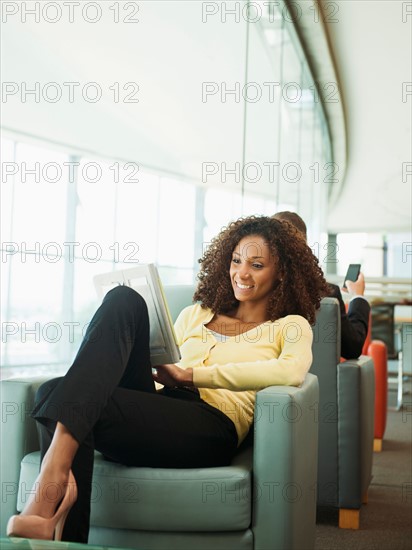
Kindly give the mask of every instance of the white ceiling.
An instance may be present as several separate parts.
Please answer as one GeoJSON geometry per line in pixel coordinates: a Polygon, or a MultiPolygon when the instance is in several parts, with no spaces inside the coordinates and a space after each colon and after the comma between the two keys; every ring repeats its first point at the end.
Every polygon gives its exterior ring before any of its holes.
{"type": "Polygon", "coordinates": [[[402,163],[411,163],[412,142],[411,138],[412,94],[405,103],[402,99],[402,83],[412,82],[412,45],[412,12],[403,23],[402,9],[408,4],[399,0],[387,0],[371,1],[367,0],[349,1],[342,0],[331,2],[323,1],[323,5],[336,4],[340,10],[334,17],[338,22],[326,24],[341,90],[347,130],[347,162],[345,179],[341,194],[329,210],[328,227],[329,232],[356,232],[360,231],[381,232],[406,232],[411,230],[411,216],[412,200],[411,193],[412,175],[402,177],[402,163]]]}

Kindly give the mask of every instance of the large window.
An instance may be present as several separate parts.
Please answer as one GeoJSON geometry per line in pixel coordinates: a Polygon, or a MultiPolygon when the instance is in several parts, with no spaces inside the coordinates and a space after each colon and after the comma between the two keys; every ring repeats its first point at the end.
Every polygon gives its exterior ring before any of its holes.
{"type": "Polygon", "coordinates": [[[4,154],[2,195],[2,366],[58,365],[71,359],[97,303],[92,277],[99,273],[132,266],[137,263],[156,262],[165,283],[190,283],[194,281],[195,247],[195,185],[186,181],[142,171],[126,181],[115,181],[114,164],[100,159],[82,158],[58,153],[54,150],[4,139],[1,144],[4,154]]]}
{"type": "Polygon", "coordinates": [[[323,167],[332,161],[328,129],[315,84],[288,10],[283,2],[141,2],[135,23],[125,24],[126,13],[117,13],[101,1],[102,17],[96,24],[61,21],[51,24],[41,16],[37,23],[33,17],[22,24],[11,17],[4,29],[6,42],[21,59],[4,63],[5,80],[24,81],[29,90],[35,67],[34,92],[23,97],[23,90],[7,97],[2,145],[2,367],[67,369],[97,302],[92,281],[94,274],[148,262],[157,263],[164,283],[194,283],[200,256],[212,237],[232,219],[249,214],[271,214],[284,209],[299,211],[308,225],[310,239],[317,240],[324,229],[326,202],[331,181],[324,179],[323,167]],[[80,81],[71,101],[62,82],[80,81]],[[102,102],[92,102],[90,94],[100,87],[103,93],[102,102]],[[59,103],[51,100],[51,92],[66,92],[59,103]],[[77,30],[76,42],[68,49],[74,26],[77,30]],[[95,84],[85,86],[84,74],[95,84]]]}

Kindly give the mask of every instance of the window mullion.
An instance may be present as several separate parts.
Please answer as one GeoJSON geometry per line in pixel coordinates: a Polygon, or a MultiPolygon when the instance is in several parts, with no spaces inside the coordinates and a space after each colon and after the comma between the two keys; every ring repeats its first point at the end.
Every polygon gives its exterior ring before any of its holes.
{"type": "MultiPolygon", "coordinates": [[[[75,250],[76,226],[78,196],[77,192],[78,180],[78,165],[81,159],[75,155],[71,155],[69,161],[74,168],[72,181],[67,181],[66,227],[65,231],[66,241],[70,245],[66,248],[70,251],[68,256],[64,255],[63,293],[61,322],[72,322],[74,314],[74,286],[75,264],[75,254],[71,251],[75,250]]],[[[60,358],[62,362],[67,362],[71,356],[71,343],[69,338],[64,338],[60,350],[60,358]]],[[[64,330],[61,331],[66,334],[64,330]]]]}

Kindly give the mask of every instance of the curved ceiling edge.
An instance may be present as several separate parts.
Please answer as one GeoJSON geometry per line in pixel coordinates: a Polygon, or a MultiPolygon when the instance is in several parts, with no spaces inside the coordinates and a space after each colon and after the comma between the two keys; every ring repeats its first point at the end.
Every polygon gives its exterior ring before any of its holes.
{"type": "Polygon", "coordinates": [[[343,187],[347,161],[347,142],[344,107],[339,80],[333,57],[328,35],[324,22],[325,14],[318,11],[322,2],[308,2],[308,0],[283,0],[292,14],[299,14],[294,19],[294,26],[299,38],[321,98],[323,99],[322,104],[329,129],[332,151],[332,159],[339,169],[339,181],[329,190],[329,205],[333,204],[337,199],[343,187]]]}

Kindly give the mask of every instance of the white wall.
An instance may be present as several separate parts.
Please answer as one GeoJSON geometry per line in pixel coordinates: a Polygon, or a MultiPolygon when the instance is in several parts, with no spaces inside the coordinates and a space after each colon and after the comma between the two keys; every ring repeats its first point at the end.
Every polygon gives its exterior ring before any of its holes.
{"type": "Polygon", "coordinates": [[[347,122],[348,147],[347,171],[342,194],[329,211],[328,228],[329,232],[399,232],[411,230],[411,204],[412,164],[409,165],[409,177],[402,173],[403,163],[411,163],[412,72],[412,12],[407,17],[403,12],[409,4],[399,0],[372,2],[365,0],[354,2],[341,1],[333,2],[339,9],[335,16],[336,22],[327,24],[339,76],[347,122]],[[409,82],[410,96],[402,98],[403,84],[409,82]]]}

